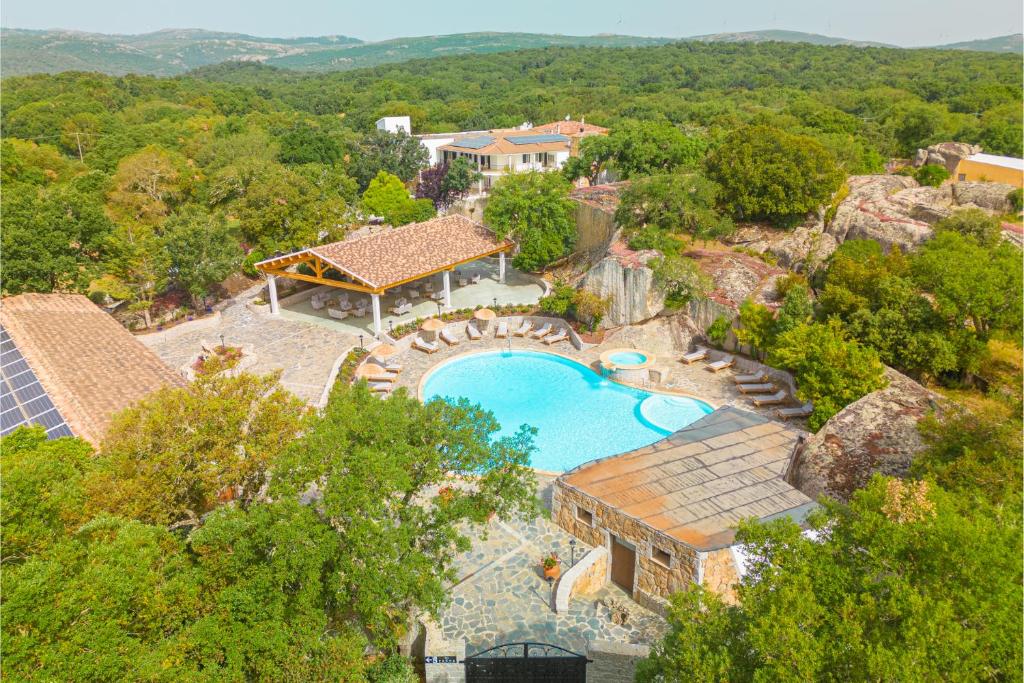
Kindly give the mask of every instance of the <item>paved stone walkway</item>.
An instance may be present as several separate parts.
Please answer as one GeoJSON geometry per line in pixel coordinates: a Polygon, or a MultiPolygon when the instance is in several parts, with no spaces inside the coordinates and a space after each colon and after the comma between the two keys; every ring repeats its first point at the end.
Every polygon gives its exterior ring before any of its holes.
{"type": "MultiPolygon", "coordinates": [[[[540,570],[540,559],[549,552],[555,551],[563,561],[563,571],[569,568],[572,557],[571,537],[544,516],[529,521],[491,522],[487,529],[487,538],[476,538],[472,549],[459,558],[459,582],[450,590],[451,602],[438,620],[447,639],[466,638],[468,656],[503,643],[525,641],[549,643],[577,652],[585,652],[587,642],[598,639],[622,642],[651,644],[665,632],[666,624],[661,617],[630,601],[632,618],[626,625],[612,624],[609,610],[599,602],[610,596],[629,601],[625,592],[611,584],[591,595],[574,597],[566,614],[555,614],[551,607],[551,589],[540,570]]],[[[579,559],[591,548],[577,541],[575,557],[579,559]]]]}
{"type": "Polygon", "coordinates": [[[212,327],[204,320],[187,323],[163,331],[138,336],[139,340],[149,347],[175,371],[201,350],[201,341],[218,343],[221,334],[226,344],[234,346],[252,345],[256,362],[248,371],[260,374],[281,370],[283,386],[304,400],[318,402],[337,358],[359,343],[354,335],[308,323],[254,311],[246,303],[257,295],[261,286],[243,293],[222,310],[219,323],[212,327]]]}

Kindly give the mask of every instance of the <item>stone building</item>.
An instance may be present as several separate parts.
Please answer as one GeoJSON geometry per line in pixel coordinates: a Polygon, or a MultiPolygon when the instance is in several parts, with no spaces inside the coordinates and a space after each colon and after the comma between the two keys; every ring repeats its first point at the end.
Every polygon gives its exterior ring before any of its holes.
{"type": "Polygon", "coordinates": [[[800,523],[816,503],[783,480],[800,433],[768,418],[731,407],[723,407],[659,442],[643,448],[584,464],[558,477],[554,490],[552,517],[562,527],[586,543],[608,549],[607,579],[627,590],[639,604],[661,611],[668,595],[700,583],[729,598],[739,575],[738,559],[732,549],[737,522],[749,518],[768,520],[787,515],[800,523]]]}

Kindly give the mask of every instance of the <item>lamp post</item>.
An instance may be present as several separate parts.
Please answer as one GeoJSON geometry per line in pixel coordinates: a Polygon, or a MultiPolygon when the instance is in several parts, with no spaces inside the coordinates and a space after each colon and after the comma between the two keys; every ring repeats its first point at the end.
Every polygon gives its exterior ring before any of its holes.
{"type": "Polygon", "coordinates": [[[546,580],[549,586],[549,600],[552,608],[554,608],[554,595],[553,591],[554,581],[554,577],[548,576],[546,580]]]}
{"type": "Polygon", "coordinates": [[[438,313],[439,320],[442,314],[442,305],[440,301],[436,301],[436,302],[438,313]]]}
{"type": "Polygon", "coordinates": [[[226,347],[223,334],[219,334],[221,344],[220,346],[223,351],[226,347]]]}
{"type": "Polygon", "coordinates": [[[363,336],[361,333],[359,336],[359,350],[363,350],[364,347],[363,342],[363,336]]]}
{"type": "Polygon", "coordinates": [[[392,336],[393,336],[394,324],[394,320],[392,319],[393,320],[389,320],[389,329],[392,336]]]}
{"type": "Polygon", "coordinates": [[[571,550],[571,562],[570,566],[573,567],[575,564],[575,555],[576,539],[574,538],[569,541],[569,543],[571,550]]]}

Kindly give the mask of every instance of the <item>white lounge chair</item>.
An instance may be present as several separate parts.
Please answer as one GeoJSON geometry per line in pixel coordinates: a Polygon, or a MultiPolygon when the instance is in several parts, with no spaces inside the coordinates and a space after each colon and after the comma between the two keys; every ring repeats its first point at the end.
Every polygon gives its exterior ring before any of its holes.
{"type": "Polygon", "coordinates": [[[516,336],[525,337],[529,333],[533,326],[531,322],[527,320],[524,320],[519,328],[514,331],[513,335],[516,336]]]}
{"type": "Polygon", "coordinates": [[[417,335],[413,340],[412,346],[418,350],[431,354],[440,350],[436,343],[426,341],[417,335]]]}
{"type": "Polygon", "coordinates": [[[568,335],[567,331],[563,328],[556,333],[552,335],[546,337],[541,340],[545,345],[551,345],[568,339],[568,335]]]}
{"type": "Polygon", "coordinates": [[[483,335],[476,327],[473,323],[468,323],[466,327],[466,333],[470,340],[478,340],[482,339],[483,335]]]}
{"type": "Polygon", "coordinates": [[[813,405],[810,401],[801,406],[792,408],[780,408],[775,411],[776,415],[782,419],[800,418],[809,416],[813,411],[813,405]]]}
{"type": "Polygon", "coordinates": [[[722,370],[731,367],[735,361],[734,356],[728,355],[717,361],[709,363],[705,366],[706,370],[716,373],[722,370]]]}
{"type": "Polygon", "coordinates": [[[371,357],[370,362],[380,368],[380,369],[389,373],[398,374],[402,371],[404,366],[396,362],[390,362],[371,357]]]}
{"type": "Polygon", "coordinates": [[[535,339],[540,339],[552,332],[552,326],[550,323],[546,323],[545,325],[540,328],[529,333],[529,336],[535,339]]]}
{"type": "Polygon", "coordinates": [[[397,380],[397,374],[390,373],[379,367],[370,368],[369,372],[361,374],[356,379],[364,379],[371,383],[376,382],[393,382],[397,380]]]}
{"type": "Polygon", "coordinates": [[[442,341],[443,341],[450,346],[458,345],[459,341],[449,330],[447,327],[440,331],[439,335],[442,341]]]}
{"type": "Polygon", "coordinates": [[[767,373],[761,370],[759,373],[736,375],[733,380],[738,384],[756,384],[761,383],[768,379],[767,373]]]}
{"type": "Polygon", "coordinates": [[[348,312],[337,308],[330,307],[327,309],[329,317],[339,320],[342,320],[348,317],[348,312]]]}
{"type": "Polygon", "coordinates": [[[384,393],[386,394],[391,392],[394,386],[391,382],[371,382],[367,385],[371,391],[377,393],[384,393]]]}
{"type": "Polygon", "coordinates": [[[787,400],[787,394],[785,390],[780,390],[773,395],[753,398],[752,399],[753,404],[759,407],[766,405],[775,405],[783,403],[787,400]]]}
{"type": "Polygon", "coordinates": [[[774,392],[776,389],[774,384],[770,383],[751,383],[747,384],[740,384],[736,386],[741,393],[748,394],[761,394],[774,392]]]}
{"type": "Polygon", "coordinates": [[[395,315],[403,315],[412,311],[412,303],[403,303],[403,304],[393,307],[389,310],[395,315]]]}
{"type": "Polygon", "coordinates": [[[507,321],[502,320],[498,322],[495,332],[495,338],[507,338],[509,335],[509,331],[507,321]]]}
{"type": "Polygon", "coordinates": [[[691,364],[697,361],[707,358],[708,352],[707,348],[698,347],[698,349],[694,351],[683,355],[680,361],[686,364],[691,364]]]}

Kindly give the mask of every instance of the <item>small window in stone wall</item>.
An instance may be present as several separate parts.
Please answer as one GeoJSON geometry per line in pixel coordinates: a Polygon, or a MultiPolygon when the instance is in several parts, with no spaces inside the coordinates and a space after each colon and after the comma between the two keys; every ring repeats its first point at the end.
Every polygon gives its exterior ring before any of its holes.
{"type": "Polygon", "coordinates": [[[593,526],[593,513],[580,507],[576,507],[576,516],[579,521],[589,526],[593,526]]]}
{"type": "Polygon", "coordinates": [[[652,547],[652,558],[655,562],[664,566],[667,568],[670,567],[671,561],[671,554],[657,547],[652,547]]]}

